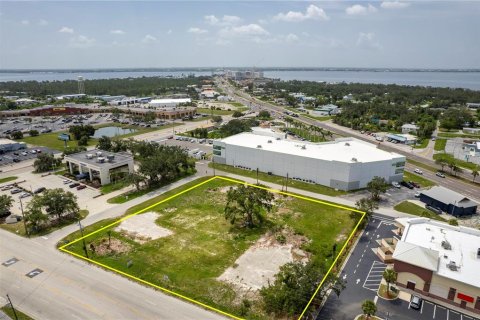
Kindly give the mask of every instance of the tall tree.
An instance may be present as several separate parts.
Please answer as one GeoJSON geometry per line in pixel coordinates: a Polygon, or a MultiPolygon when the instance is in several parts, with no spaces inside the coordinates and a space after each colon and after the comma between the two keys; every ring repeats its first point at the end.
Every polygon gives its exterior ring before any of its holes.
{"type": "Polygon", "coordinates": [[[476,177],[480,174],[479,173],[477,169],[473,169],[471,173],[473,177],[472,182],[475,182],[476,177]]]}
{"type": "Polygon", "coordinates": [[[106,136],[103,136],[99,138],[96,147],[97,148],[101,150],[110,151],[112,148],[112,141],[110,137],[106,136]]]}
{"type": "Polygon", "coordinates": [[[60,219],[65,216],[72,218],[78,218],[80,210],[77,202],[77,198],[72,192],[66,191],[60,188],[54,189],[47,189],[40,195],[34,196],[39,200],[34,204],[44,209],[48,214],[53,216],[58,219],[60,219]]]}
{"type": "Polygon", "coordinates": [[[391,296],[390,295],[390,284],[396,281],[397,277],[397,273],[391,268],[386,268],[383,273],[383,277],[387,283],[387,295],[391,296]]]}
{"type": "Polygon", "coordinates": [[[35,160],[33,165],[35,169],[35,172],[39,173],[42,172],[46,172],[52,170],[57,167],[61,164],[61,159],[57,158],[55,158],[53,154],[47,153],[42,153],[37,155],[37,159],[35,160]]]}
{"type": "Polygon", "coordinates": [[[375,176],[367,185],[367,189],[371,194],[371,198],[376,201],[380,201],[380,194],[386,192],[389,186],[385,179],[382,177],[375,176]]]}
{"type": "Polygon", "coordinates": [[[48,216],[42,212],[42,208],[39,202],[39,198],[35,197],[29,202],[25,211],[25,220],[28,226],[27,228],[32,232],[37,232],[42,229],[44,225],[48,220],[48,216]]]}
{"type": "Polygon", "coordinates": [[[13,199],[10,195],[0,195],[0,215],[9,211],[11,206],[12,206],[14,200],[13,199]]]}
{"type": "Polygon", "coordinates": [[[367,198],[362,198],[356,202],[356,206],[358,210],[363,211],[366,213],[365,218],[365,220],[369,220],[374,211],[374,210],[378,209],[378,203],[374,200],[370,198],[366,197],[367,198]]]}
{"type": "Polygon", "coordinates": [[[362,304],[362,309],[363,313],[366,317],[366,319],[370,319],[371,316],[374,316],[377,310],[377,308],[375,304],[372,300],[365,300],[362,304]]]}
{"type": "Polygon", "coordinates": [[[235,188],[231,187],[227,194],[227,203],[224,210],[225,218],[229,220],[231,224],[235,224],[237,220],[241,220],[243,224],[250,228],[263,223],[264,219],[262,212],[264,210],[268,212],[272,209],[272,201],[274,198],[273,194],[263,189],[242,185],[235,188]]]}

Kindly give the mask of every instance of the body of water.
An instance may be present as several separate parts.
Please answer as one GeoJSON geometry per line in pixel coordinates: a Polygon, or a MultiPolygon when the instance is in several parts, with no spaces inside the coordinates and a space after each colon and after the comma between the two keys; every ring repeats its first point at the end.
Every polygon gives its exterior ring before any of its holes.
{"type": "MultiPolygon", "coordinates": [[[[371,71],[366,70],[352,71],[340,70],[336,71],[326,70],[298,71],[291,71],[282,70],[278,71],[264,71],[265,77],[279,79],[287,81],[292,80],[321,81],[332,83],[340,82],[355,83],[395,84],[402,85],[461,88],[476,90],[480,90],[480,72],[457,72],[451,71],[447,72],[437,71],[371,71]]],[[[53,71],[49,72],[31,71],[33,72],[0,72],[0,82],[11,81],[53,81],[76,80],[78,76],[83,76],[85,80],[100,79],[150,77],[183,77],[193,74],[196,76],[208,76],[213,74],[209,71],[183,70],[181,71],[88,71],[57,72],[53,71]]]]}
{"type": "Polygon", "coordinates": [[[113,126],[109,126],[107,127],[103,127],[96,130],[94,135],[92,136],[97,139],[103,136],[112,137],[119,136],[117,135],[122,135],[135,132],[137,130],[133,129],[130,129],[113,126]]]}

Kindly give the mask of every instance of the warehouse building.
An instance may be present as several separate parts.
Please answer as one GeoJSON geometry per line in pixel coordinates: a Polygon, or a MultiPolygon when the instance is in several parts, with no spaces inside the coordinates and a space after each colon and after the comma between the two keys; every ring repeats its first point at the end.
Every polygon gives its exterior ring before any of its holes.
{"type": "Polygon", "coordinates": [[[338,139],[332,142],[312,143],[289,140],[278,140],[272,137],[250,133],[242,133],[214,142],[213,151],[215,162],[252,170],[257,170],[274,175],[285,176],[295,179],[323,185],[342,190],[351,190],[363,188],[376,176],[385,178],[387,182],[400,181],[402,180],[406,157],[396,154],[377,149],[375,145],[352,138],[346,138],[338,139]]]}
{"type": "Polygon", "coordinates": [[[8,139],[0,139],[0,153],[8,152],[10,151],[14,151],[27,148],[26,147],[26,143],[24,142],[19,142],[8,139]]]}
{"type": "Polygon", "coordinates": [[[420,193],[420,200],[429,206],[441,209],[442,211],[455,216],[460,216],[471,215],[476,213],[478,204],[466,197],[458,193],[446,188],[439,186],[435,186],[428,190],[425,190],[420,193]]]}
{"type": "Polygon", "coordinates": [[[176,107],[182,104],[190,104],[192,99],[188,98],[179,98],[177,99],[154,99],[149,102],[149,105],[156,108],[159,107],[165,108],[169,108],[176,107]]]}
{"type": "Polygon", "coordinates": [[[90,181],[98,180],[102,186],[110,183],[117,178],[125,175],[134,171],[134,164],[133,157],[127,153],[116,153],[108,152],[101,150],[95,149],[65,156],[66,165],[70,173],[80,179],[86,179],[90,181]]]}
{"type": "Polygon", "coordinates": [[[425,218],[398,218],[395,223],[399,228],[396,232],[401,238],[394,246],[393,260],[394,269],[397,273],[397,285],[421,294],[470,311],[480,315],[480,278],[478,274],[480,267],[480,231],[472,228],[452,226],[448,224],[425,218]]]}

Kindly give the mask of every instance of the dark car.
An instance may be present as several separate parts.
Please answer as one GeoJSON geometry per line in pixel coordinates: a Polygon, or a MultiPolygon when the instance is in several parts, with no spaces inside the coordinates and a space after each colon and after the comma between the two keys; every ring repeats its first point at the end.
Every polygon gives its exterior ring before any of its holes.
{"type": "Polygon", "coordinates": [[[16,194],[22,192],[22,189],[19,189],[17,188],[10,191],[11,194],[16,194]]]}
{"type": "Polygon", "coordinates": [[[417,183],[413,181],[410,181],[408,182],[416,188],[420,188],[421,186],[417,183]]]}
{"type": "Polygon", "coordinates": [[[19,154],[19,152],[13,152],[13,156],[14,155],[18,156],[19,154]]]}
{"type": "Polygon", "coordinates": [[[80,185],[80,183],[75,183],[77,182],[70,184],[69,186],[70,188],[74,188],[80,185]]]}
{"type": "Polygon", "coordinates": [[[413,185],[408,182],[404,181],[403,180],[400,184],[405,187],[410,188],[408,189],[413,189],[414,187],[413,185]]]}
{"type": "Polygon", "coordinates": [[[86,186],[84,185],[79,185],[78,187],[77,185],[77,190],[81,190],[86,188],[86,186]]]}
{"type": "Polygon", "coordinates": [[[39,187],[41,188],[37,188],[36,191],[35,189],[33,193],[36,194],[38,194],[46,190],[46,188],[44,187],[39,187]]]}
{"type": "Polygon", "coordinates": [[[417,310],[420,310],[423,302],[422,298],[418,296],[414,295],[412,295],[410,302],[410,308],[417,310]]]}
{"type": "Polygon", "coordinates": [[[13,158],[13,162],[16,162],[17,163],[21,161],[21,160],[17,158],[13,158]]]}

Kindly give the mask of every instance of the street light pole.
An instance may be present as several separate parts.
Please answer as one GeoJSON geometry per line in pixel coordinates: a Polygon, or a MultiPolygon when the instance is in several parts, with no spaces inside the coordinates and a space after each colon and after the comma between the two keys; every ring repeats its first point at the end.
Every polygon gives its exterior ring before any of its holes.
{"type": "Polygon", "coordinates": [[[89,258],[87,249],[84,237],[83,230],[80,219],[78,219],[78,223],[81,234],[82,239],[83,247],[85,254],[86,258],[89,258]]]}
{"type": "Polygon", "coordinates": [[[30,238],[30,234],[26,224],[24,211],[23,209],[23,205],[22,198],[19,198],[20,202],[20,206],[22,215],[22,218],[24,225],[25,230],[28,238],[29,236],[30,238]]]}
{"type": "Polygon", "coordinates": [[[18,317],[16,313],[15,308],[14,308],[10,298],[8,294],[6,294],[6,296],[8,300],[14,314],[15,320],[18,320],[18,317]]]}

